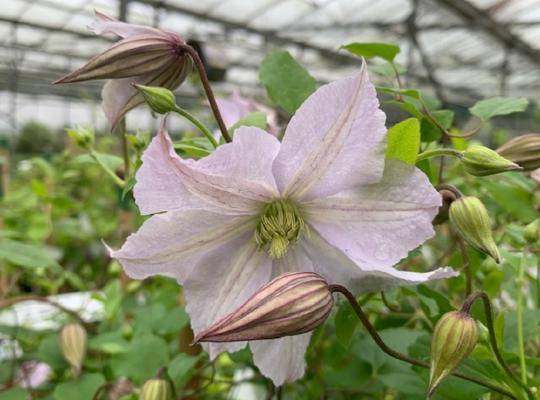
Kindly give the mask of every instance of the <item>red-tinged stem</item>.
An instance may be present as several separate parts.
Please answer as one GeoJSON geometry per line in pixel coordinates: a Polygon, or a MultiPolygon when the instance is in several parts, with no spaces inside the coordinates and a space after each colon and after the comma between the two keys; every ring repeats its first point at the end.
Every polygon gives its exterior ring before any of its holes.
{"type": "MultiPolygon", "coordinates": [[[[388,346],[387,346],[371,323],[354,296],[348,289],[341,285],[329,285],[329,290],[332,292],[338,292],[345,296],[351,305],[356,314],[372,338],[381,350],[392,357],[416,366],[429,369],[430,367],[429,363],[419,360],[413,358],[394,350],[388,346]]],[[[485,381],[468,376],[457,372],[453,372],[452,375],[457,377],[477,384],[504,395],[512,399],[517,400],[517,399],[511,392],[485,381]]]]}
{"type": "Polygon", "coordinates": [[[202,84],[206,95],[215,118],[220,130],[223,137],[226,142],[231,142],[232,140],[230,136],[223,120],[216,101],[202,62],[196,50],[192,47],[186,44],[177,46],[179,49],[188,53],[194,62],[196,67],[202,84]]]}

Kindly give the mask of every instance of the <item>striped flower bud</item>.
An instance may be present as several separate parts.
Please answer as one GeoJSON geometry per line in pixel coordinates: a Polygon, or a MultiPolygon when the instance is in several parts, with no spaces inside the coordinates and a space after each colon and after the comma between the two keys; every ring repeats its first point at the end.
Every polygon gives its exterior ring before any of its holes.
{"type": "Polygon", "coordinates": [[[312,330],[324,322],[331,310],[334,303],[333,297],[325,280],[317,274],[309,272],[297,272],[280,275],[261,288],[239,308],[197,335],[194,342],[226,342],[269,339],[301,334],[312,330]]]}
{"type": "Polygon", "coordinates": [[[493,238],[490,219],[487,210],[481,200],[472,196],[464,196],[452,202],[449,212],[449,218],[461,237],[468,243],[475,248],[489,255],[498,263],[500,262],[500,255],[496,244],[493,238]]]}
{"type": "Polygon", "coordinates": [[[192,70],[193,62],[189,55],[182,50],[185,41],[177,34],[149,27],[125,23],[114,19],[103,14],[96,12],[96,21],[89,27],[97,34],[113,33],[123,38],[106,50],[90,59],[87,63],[78,69],[55,81],[53,84],[68,83],[99,79],[113,79],[105,85],[102,93],[103,101],[103,107],[112,127],[116,126],[120,119],[130,110],[144,102],[143,97],[130,83],[134,83],[152,86],[160,86],[173,90],[178,87],[192,70]]]}
{"type": "Polygon", "coordinates": [[[531,133],[516,137],[506,143],[497,149],[497,153],[509,160],[518,164],[526,171],[531,171],[540,168],[540,133],[531,133]]]}
{"type": "Polygon", "coordinates": [[[160,87],[139,85],[134,85],[138,91],[142,94],[146,102],[153,112],[160,114],[165,114],[169,112],[174,111],[176,107],[176,99],[173,93],[169,90],[165,88],[160,87]]]}
{"type": "Polygon", "coordinates": [[[142,388],[140,393],[139,400],[172,400],[173,398],[172,390],[170,382],[164,379],[155,378],[150,380],[146,381],[142,388]]]}
{"type": "Polygon", "coordinates": [[[80,372],[85,357],[87,342],[87,334],[85,328],[81,325],[77,323],[73,323],[64,326],[60,332],[60,345],[61,351],[64,357],[68,362],[77,376],[80,372]]]}
{"type": "Polygon", "coordinates": [[[462,156],[461,161],[466,171],[470,174],[476,176],[484,176],[496,174],[509,171],[522,170],[520,166],[503,157],[496,152],[484,146],[478,145],[471,145],[468,149],[464,151],[462,156]]]}
{"type": "Polygon", "coordinates": [[[458,367],[465,358],[473,351],[478,339],[478,330],[476,322],[469,314],[461,311],[452,311],[443,315],[437,323],[434,329],[431,345],[431,354],[430,377],[428,391],[428,397],[432,396],[436,389],[445,378],[458,367]]]}

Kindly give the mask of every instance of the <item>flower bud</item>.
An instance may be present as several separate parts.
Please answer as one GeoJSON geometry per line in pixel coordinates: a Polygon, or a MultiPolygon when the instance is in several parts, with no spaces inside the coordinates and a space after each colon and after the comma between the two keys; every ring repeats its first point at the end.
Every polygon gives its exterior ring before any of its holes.
{"type": "Polygon", "coordinates": [[[152,86],[136,85],[135,83],[134,87],[143,95],[144,99],[151,109],[154,112],[158,114],[165,114],[169,112],[174,111],[176,107],[176,99],[174,95],[170,90],[160,87],[152,86]]]}
{"type": "Polygon", "coordinates": [[[466,150],[465,150],[461,158],[461,161],[466,171],[470,174],[476,176],[486,176],[509,171],[522,170],[520,166],[508,160],[500,155],[496,152],[484,146],[478,145],[472,145],[466,150]]]}
{"type": "Polygon", "coordinates": [[[77,129],[68,129],[67,132],[70,138],[80,147],[85,149],[89,149],[93,146],[94,142],[94,133],[92,129],[79,128],[77,129]]]}
{"type": "Polygon", "coordinates": [[[171,385],[169,381],[162,379],[155,378],[150,380],[146,381],[142,388],[140,393],[139,400],[172,400],[173,398],[171,385]]]}
{"type": "Polygon", "coordinates": [[[525,227],[523,234],[526,241],[532,243],[538,243],[540,240],[540,219],[536,219],[525,227]]]}
{"type": "Polygon", "coordinates": [[[506,143],[497,149],[497,153],[509,160],[518,164],[526,171],[531,171],[537,168],[540,168],[540,133],[531,133],[516,137],[506,143]]]}
{"type": "Polygon", "coordinates": [[[452,311],[443,315],[437,323],[434,329],[431,345],[431,354],[430,377],[428,391],[428,396],[432,396],[435,390],[444,379],[447,376],[458,367],[461,362],[473,351],[478,339],[478,330],[476,322],[469,314],[461,311],[452,311]]]}
{"type": "Polygon", "coordinates": [[[487,210],[483,204],[478,198],[471,196],[466,196],[456,200],[451,204],[448,217],[462,238],[473,247],[489,255],[498,263],[500,262],[500,255],[496,244],[492,235],[490,219],[487,210]]]}
{"type": "Polygon", "coordinates": [[[86,351],[87,339],[87,334],[85,328],[81,325],[77,323],[73,323],[64,326],[60,333],[60,346],[62,354],[71,366],[77,376],[80,372],[86,351]]]}
{"type": "Polygon", "coordinates": [[[280,275],[254,293],[243,305],[199,334],[193,342],[225,342],[269,339],[301,334],[312,330],[325,321],[333,306],[334,301],[327,282],[319,275],[309,272],[299,272],[280,275]]]}

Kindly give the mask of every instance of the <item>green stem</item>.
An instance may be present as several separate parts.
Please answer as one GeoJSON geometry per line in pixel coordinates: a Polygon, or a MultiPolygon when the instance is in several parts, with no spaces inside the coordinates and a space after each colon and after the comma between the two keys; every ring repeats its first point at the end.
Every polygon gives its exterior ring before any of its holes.
{"type": "MultiPolygon", "coordinates": [[[[345,297],[351,305],[355,313],[379,348],[384,352],[390,356],[413,365],[428,369],[430,368],[430,364],[421,360],[415,359],[404,354],[394,350],[387,345],[379,335],[375,328],[371,323],[354,296],[348,289],[341,285],[331,284],[328,289],[333,293],[338,292],[345,296],[345,297]]],[[[452,372],[451,375],[458,377],[464,380],[470,381],[506,396],[512,399],[517,399],[514,395],[503,388],[485,381],[463,374],[456,372],[452,372]]]]}
{"type": "Polygon", "coordinates": [[[111,177],[115,184],[121,188],[124,188],[125,184],[125,182],[112,171],[108,166],[103,163],[98,154],[94,149],[90,149],[89,154],[104,171],[111,177]]]}
{"type": "Polygon", "coordinates": [[[417,163],[422,160],[434,157],[445,156],[452,156],[460,158],[462,157],[462,153],[461,151],[449,148],[437,148],[435,149],[427,150],[419,154],[418,155],[416,161],[417,163]]]}
{"type": "Polygon", "coordinates": [[[215,149],[218,147],[218,143],[216,139],[215,139],[213,135],[204,124],[193,115],[186,110],[182,108],[177,105],[175,108],[174,112],[186,118],[202,132],[211,143],[215,149]]]}
{"type": "Polygon", "coordinates": [[[524,270],[525,270],[524,266],[525,254],[523,254],[519,263],[518,270],[518,274],[516,282],[517,296],[516,302],[517,304],[517,330],[518,348],[520,365],[521,373],[521,381],[525,384],[527,384],[527,374],[525,358],[524,338],[523,333],[523,285],[525,277],[524,270]]]}
{"type": "Polygon", "coordinates": [[[470,315],[470,310],[474,302],[479,299],[482,299],[484,306],[484,311],[489,334],[490,346],[498,362],[501,367],[511,379],[524,389],[528,396],[529,400],[534,400],[535,396],[527,385],[518,378],[507,365],[498,347],[497,342],[493,320],[493,316],[491,304],[489,297],[485,292],[478,291],[471,294],[465,301],[460,311],[470,315]]]}

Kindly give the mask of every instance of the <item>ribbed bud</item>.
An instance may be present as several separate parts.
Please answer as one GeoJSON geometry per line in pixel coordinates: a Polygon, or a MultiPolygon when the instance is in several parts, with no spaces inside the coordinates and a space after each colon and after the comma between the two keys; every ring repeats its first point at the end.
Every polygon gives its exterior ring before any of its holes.
{"type": "Polygon", "coordinates": [[[458,367],[463,360],[473,351],[478,339],[478,328],[475,320],[471,318],[469,314],[459,311],[453,311],[445,314],[438,321],[434,329],[431,345],[431,354],[430,377],[428,392],[428,397],[431,397],[436,389],[443,380],[447,376],[458,367]]]}
{"type": "Polygon", "coordinates": [[[516,137],[506,143],[497,149],[497,153],[509,160],[518,164],[526,171],[531,171],[537,168],[540,168],[540,133],[531,133],[516,137]]]}
{"type": "Polygon", "coordinates": [[[523,233],[524,237],[526,241],[532,243],[536,243],[540,242],[540,219],[536,219],[536,220],[526,226],[523,233]]]}
{"type": "Polygon", "coordinates": [[[522,170],[520,166],[503,157],[496,152],[484,146],[478,145],[472,145],[466,150],[465,150],[461,158],[461,161],[466,171],[470,174],[476,176],[486,176],[509,171],[522,170]]]}
{"type": "Polygon", "coordinates": [[[194,342],[226,342],[269,339],[301,334],[312,330],[325,321],[333,306],[334,300],[327,283],[319,274],[308,272],[288,273],[279,276],[260,289],[239,308],[196,336],[194,342]]]}
{"type": "Polygon", "coordinates": [[[156,379],[149,379],[143,386],[140,393],[139,400],[173,400],[172,390],[170,382],[164,379],[156,379]]]}
{"type": "Polygon", "coordinates": [[[451,204],[448,217],[462,238],[473,247],[489,255],[498,263],[500,262],[500,255],[496,244],[493,238],[490,219],[487,210],[483,204],[478,198],[471,196],[466,196],[456,200],[451,204]]]}
{"type": "Polygon", "coordinates": [[[87,340],[87,334],[85,328],[81,325],[77,323],[73,323],[64,326],[60,332],[60,346],[62,354],[71,366],[77,376],[80,372],[86,352],[87,340]]]}
{"type": "Polygon", "coordinates": [[[174,111],[176,107],[176,99],[172,91],[162,87],[151,86],[137,85],[133,85],[143,96],[147,104],[148,104],[152,111],[158,114],[165,114],[169,112],[174,111]]]}

